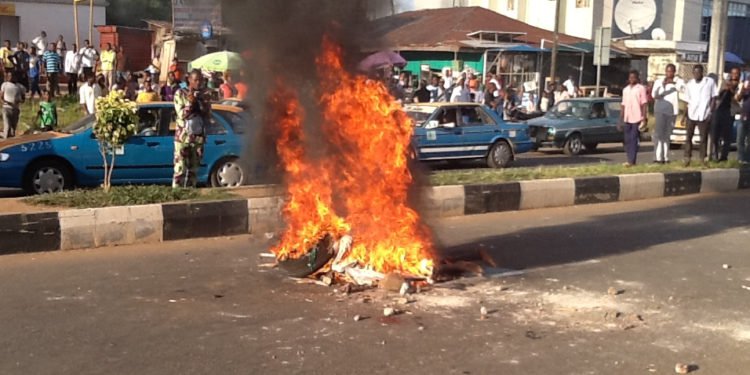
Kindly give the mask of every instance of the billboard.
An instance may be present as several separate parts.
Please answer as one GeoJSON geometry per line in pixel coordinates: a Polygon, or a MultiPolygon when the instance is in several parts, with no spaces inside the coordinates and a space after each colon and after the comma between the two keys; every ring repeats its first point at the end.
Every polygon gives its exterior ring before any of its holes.
{"type": "Polygon", "coordinates": [[[203,24],[207,21],[211,23],[214,29],[222,26],[221,8],[221,4],[220,0],[172,0],[173,27],[175,31],[200,34],[203,24]]]}

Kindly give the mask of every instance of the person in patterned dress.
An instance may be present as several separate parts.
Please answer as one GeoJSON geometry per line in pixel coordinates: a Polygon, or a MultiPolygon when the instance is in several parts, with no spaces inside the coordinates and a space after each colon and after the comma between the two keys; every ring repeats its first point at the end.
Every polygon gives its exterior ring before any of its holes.
{"type": "Polygon", "coordinates": [[[188,87],[175,92],[174,100],[176,115],[176,129],[175,136],[173,188],[184,187],[195,187],[197,183],[197,173],[203,154],[205,138],[205,132],[210,116],[210,95],[202,90],[202,84],[203,76],[199,70],[193,70],[188,77],[188,87]]]}

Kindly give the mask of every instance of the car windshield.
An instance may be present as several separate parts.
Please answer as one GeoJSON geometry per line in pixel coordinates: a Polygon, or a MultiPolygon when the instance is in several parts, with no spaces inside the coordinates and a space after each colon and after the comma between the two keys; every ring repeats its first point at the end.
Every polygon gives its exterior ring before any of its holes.
{"type": "Polygon", "coordinates": [[[238,134],[242,134],[246,132],[246,131],[250,125],[252,118],[249,112],[242,112],[238,113],[227,111],[216,111],[218,112],[227,119],[228,119],[233,131],[238,134]]]}
{"type": "Polygon", "coordinates": [[[408,117],[411,118],[415,126],[422,126],[423,123],[427,121],[432,114],[436,108],[424,106],[408,106],[405,110],[408,117]]]}
{"type": "Polygon", "coordinates": [[[552,110],[548,111],[546,117],[557,118],[573,117],[578,118],[588,118],[591,112],[590,107],[590,103],[586,102],[576,101],[562,101],[556,104],[552,110]]]}
{"type": "Polygon", "coordinates": [[[70,125],[66,127],[61,130],[63,133],[76,134],[83,132],[88,129],[93,125],[94,119],[94,115],[88,115],[74,122],[70,125]]]}

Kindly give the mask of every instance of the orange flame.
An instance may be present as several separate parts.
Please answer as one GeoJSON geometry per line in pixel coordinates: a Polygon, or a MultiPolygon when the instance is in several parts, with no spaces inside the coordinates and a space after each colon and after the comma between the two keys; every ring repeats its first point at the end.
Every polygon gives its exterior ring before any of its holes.
{"type": "MultiPolygon", "coordinates": [[[[428,229],[421,223],[419,214],[408,205],[408,190],[412,182],[408,161],[413,125],[382,83],[350,74],[343,68],[340,47],[325,38],[321,54],[316,61],[321,92],[319,105],[324,121],[322,131],[328,146],[328,158],[314,163],[304,153],[301,127],[303,116],[296,101],[287,102],[281,121],[282,135],[278,140],[277,147],[287,174],[287,191],[289,198],[284,213],[289,228],[282,238],[281,244],[273,250],[279,258],[301,256],[328,232],[336,238],[350,231],[354,238],[354,244],[347,258],[380,272],[398,271],[416,275],[431,276],[433,262],[432,245],[428,229]],[[346,221],[341,220],[333,211],[333,194],[340,198],[346,221]]],[[[289,92],[279,95],[289,101],[289,92]]]]}

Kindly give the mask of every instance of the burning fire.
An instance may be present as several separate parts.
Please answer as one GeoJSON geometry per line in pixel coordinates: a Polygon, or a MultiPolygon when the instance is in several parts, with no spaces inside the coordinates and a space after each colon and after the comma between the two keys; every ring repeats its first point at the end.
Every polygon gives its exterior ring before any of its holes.
{"type": "Polygon", "coordinates": [[[407,195],[412,179],[408,166],[412,124],[382,83],[349,74],[343,67],[340,46],[325,38],[321,55],[317,58],[318,78],[321,83],[318,106],[324,121],[321,130],[327,145],[326,156],[317,160],[307,153],[305,134],[303,130],[304,114],[295,95],[289,91],[277,90],[270,103],[274,111],[270,117],[281,127],[281,135],[277,141],[277,149],[286,174],[287,202],[283,213],[288,226],[279,244],[272,250],[279,259],[298,259],[327,234],[337,239],[349,233],[354,237],[354,243],[345,257],[345,261],[355,261],[360,265],[382,273],[399,272],[422,276],[431,276],[433,263],[432,246],[429,233],[415,210],[409,207],[407,195]]]}

